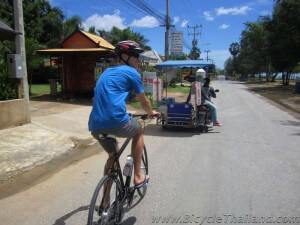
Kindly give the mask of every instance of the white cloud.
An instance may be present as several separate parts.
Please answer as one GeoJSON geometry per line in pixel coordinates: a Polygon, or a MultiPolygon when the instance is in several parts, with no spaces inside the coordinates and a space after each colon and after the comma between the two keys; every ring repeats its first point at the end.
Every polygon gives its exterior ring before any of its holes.
{"type": "Polygon", "coordinates": [[[181,24],[181,26],[182,28],[186,26],[187,25],[189,21],[187,20],[183,20],[181,24]]]}
{"type": "Polygon", "coordinates": [[[139,20],[135,19],[133,21],[130,25],[130,26],[139,27],[145,27],[149,28],[158,27],[159,25],[159,21],[155,18],[151,16],[146,16],[140,19],[139,20]]]}
{"type": "Polygon", "coordinates": [[[89,29],[89,27],[93,26],[97,29],[102,29],[106,31],[110,31],[111,30],[113,26],[115,26],[121,29],[127,28],[126,27],[124,24],[124,17],[123,19],[120,15],[120,11],[119,10],[115,10],[113,15],[104,15],[102,16],[96,13],[89,17],[83,22],[83,26],[85,30],[89,29]]]}
{"type": "Polygon", "coordinates": [[[178,17],[174,17],[173,20],[174,25],[175,24],[179,22],[180,20],[180,18],[178,17]]]}
{"type": "Polygon", "coordinates": [[[246,14],[251,10],[253,10],[248,6],[243,6],[239,8],[238,7],[230,8],[226,8],[222,7],[215,9],[216,11],[216,15],[220,16],[221,15],[242,15],[246,14]]]}
{"type": "Polygon", "coordinates": [[[224,29],[224,30],[229,28],[231,26],[227,24],[221,24],[223,25],[219,26],[220,29],[224,29]]]}
{"type": "Polygon", "coordinates": [[[214,18],[211,13],[212,12],[207,11],[206,10],[203,14],[206,20],[209,21],[213,21],[214,19],[214,18]]]}
{"type": "Polygon", "coordinates": [[[257,3],[260,4],[273,4],[273,1],[271,0],[257,0],[257,3]]]}
{"type": "Polygon", "coordinates": [[[271,15],[271,12],[266,10],[262,11],[260,13],[261,16],[271,15]]]}
{"type": "Polygon", "coordinates": [[[224,68],[224,64],[227,59],[231,56],[229,50],[225,49],[227,50],[211,50],[210,54],[209,55],[213,60],[214,58],[215,63],[218,68],[222,69],[224,68]]]}

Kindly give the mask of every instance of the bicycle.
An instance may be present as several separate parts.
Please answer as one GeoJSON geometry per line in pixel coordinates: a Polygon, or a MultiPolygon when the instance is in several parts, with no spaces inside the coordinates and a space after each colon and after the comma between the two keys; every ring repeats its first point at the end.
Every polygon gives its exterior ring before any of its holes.
{"type": "MultiPolygon", "coordinates": [[[[95,190],[90,204],[88,218],[88,225],[93,225],[98,224],[102,225],[111,224],[119,224],[122,220],[125,208],[129,208],[132,204],[134,196],[136,189],[141,199],[146,195],[148,181],[142,187],[136,188],[134,186],[130,186],[132,177],[132,172],[133,168],[129,171],[124,182],[123,175],[120,164],[119,158],[131,140],[133,138],[127,138],[126,140],[118,152],[114,149],[114,160],[113,167],[108,175],[105,175],[99,182],[95,190]],[[101,208],[101,205],[104,200],[110,202],[109,206],[105,209],[101,208]]],[[[146,175],[148,175],[148,161],[147,152],[144,144],[141,165],[141,171],[146,175]]],[[[143,114],[141,115],[131,115],[134,117],[138,117],[144,121],[148,118],[147,114],[143,114]]],[[[103,135],[103,138],[108,138],[107,136],[103,135]]]]}

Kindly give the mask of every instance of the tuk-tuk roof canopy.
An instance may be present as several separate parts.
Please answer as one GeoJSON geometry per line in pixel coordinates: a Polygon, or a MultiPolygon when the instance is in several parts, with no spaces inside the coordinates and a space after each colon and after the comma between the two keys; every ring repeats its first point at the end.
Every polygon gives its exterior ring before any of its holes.
{"type": "Polygon", "coordinates": [[[158,69],[164,69],[181,68],[214,68],[215,66],[215,65],[202,60],[169,60],[161,63],[156,64],[155,68],[156,67],[158,69]]]}

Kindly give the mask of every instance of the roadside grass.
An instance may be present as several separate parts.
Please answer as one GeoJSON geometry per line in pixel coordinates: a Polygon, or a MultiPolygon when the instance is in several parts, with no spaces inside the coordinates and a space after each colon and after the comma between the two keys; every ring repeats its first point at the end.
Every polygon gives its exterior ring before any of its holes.
{"type": "Polygon", "coordinates": [[[291,80],[289,85],[283,86],[281,80],[277,80],[274,82],[269,82],[256,80],[252,80],[245,83],[245,84],[249,89],[249,90],[261,95],[281,105],[290,110],[299,114],[300,116],[300,94],[296,94],[295,91],[295,82],[297,81],[291,80]]]}
{"type": "MultiPolygon", "coordinates": [[[[158,108],[157,107],[157,104],[155,100],[153,100],[152,96],[150,94],[146,94],[146,95],[150,102],[151,103],[151,107],[154,109],[158,108]]],[[[128,104],[135,108],[140,109],[142,108],[141,104],[137,99],[136,101],[130,102],[128,104]]]]}
{"type": "Polygon", "coordinates": [[[176,87],[169,87],[167,88],[167,92],[172,92],[176,93],[174,92],[185,94],[189,94],[190,88],[190,87],[178,85],[174,86],[176,87]]]}
{"type": "MultiPolygon", "coordinates": [[[[49,95],[50,93],[50,84],[32,84],[31,88],[31,92],[30,97],[33,98],[38,97],[44,95],[49,95]]],[[[61,86],[59,83],[57,86],[57,92],[58,94],[61,93],[61,86]]]]}

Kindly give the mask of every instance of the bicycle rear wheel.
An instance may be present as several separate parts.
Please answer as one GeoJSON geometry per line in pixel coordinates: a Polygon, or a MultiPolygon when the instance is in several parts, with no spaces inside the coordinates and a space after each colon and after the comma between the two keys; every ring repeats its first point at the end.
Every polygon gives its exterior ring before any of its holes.
{"type": "MultiPolygon", "coordinates": [[[[147,153],[145,145],[144,144],[143,151],[143,152],[141,164],[141,172],[146,175],[148,175],[148,160],[147,153]]],[[[139,195],[142,199],[145,195],[147,190],[147,184],[142,187],[137,189],[139,195]]]]}
{"type": "Polygon", "coordinates": [[[90,204],[88,218],[88,225],[110,225],[119,223],[121,219],[122,207],[121,202],[122,194],[119,181],[115,176],[109,175],[105,175],[100,181],[97,186],[95,190],[90,204]]]}

